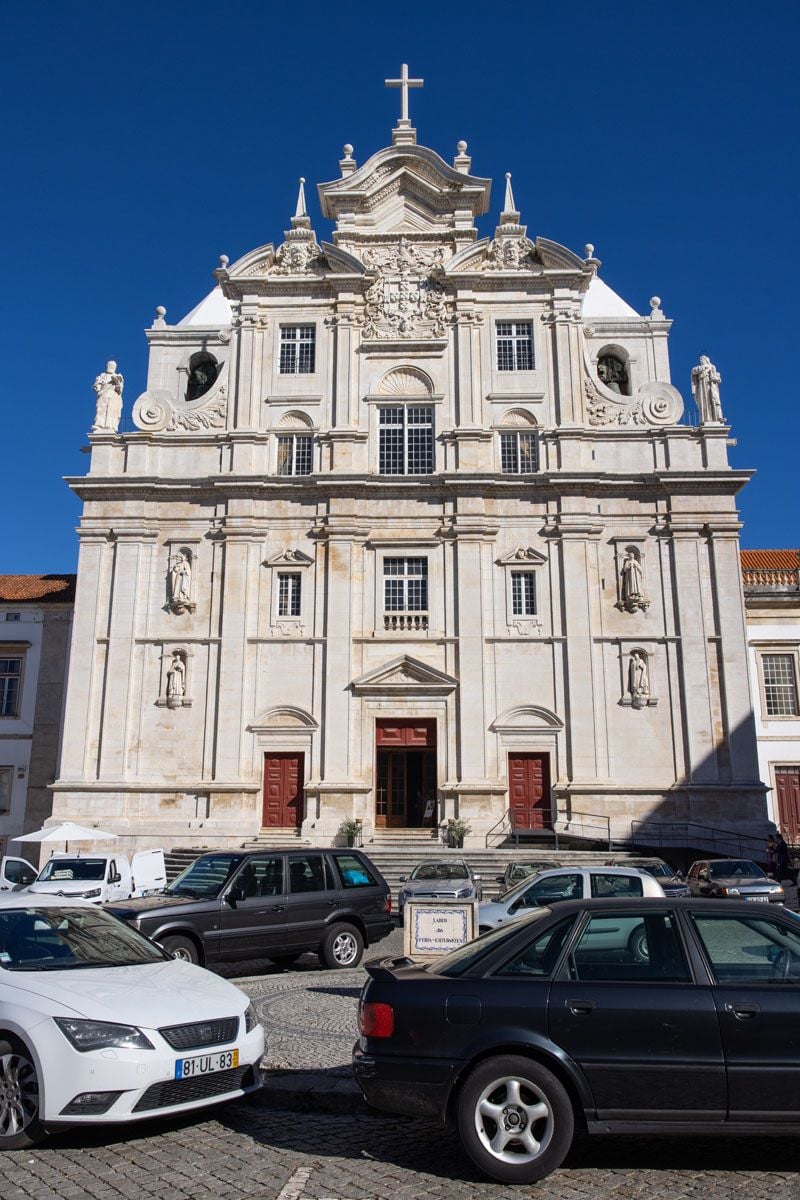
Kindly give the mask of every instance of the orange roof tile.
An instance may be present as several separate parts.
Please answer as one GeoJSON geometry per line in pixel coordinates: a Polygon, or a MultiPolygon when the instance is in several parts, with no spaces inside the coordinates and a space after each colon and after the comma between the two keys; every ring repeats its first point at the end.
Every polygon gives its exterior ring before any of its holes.
{"type": "Polygon", "coordinates": [[[34,602],[43,603],[74,603],[76,578],[76,574],[52,574],[48,575],[0,575],[0,603],[34,602]]]}
{"type": "Polygon", "coordinates": [[[757,550],[740,550],[741,565],[744,570],[795,570],[800,569],[800,549],[759,549],[757,550]]]}

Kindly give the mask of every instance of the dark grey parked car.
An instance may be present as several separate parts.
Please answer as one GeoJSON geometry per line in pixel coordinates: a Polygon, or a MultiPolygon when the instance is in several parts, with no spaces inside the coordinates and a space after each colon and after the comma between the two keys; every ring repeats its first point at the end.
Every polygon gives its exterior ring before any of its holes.
{"type": "Polygon", "coordinates": [[[212,967],[216,962],[263,958],[287,966],[308,950],[317,953],[324,968],[351,968],[360,962],[364,947],[380,940],[392,930],[391,899],[388,884],[362,851],[349,849],[265,850],[255,853],[220,851],[201,855],[160,894],[104,906],[159,944],[174,957],[212,967]]]}

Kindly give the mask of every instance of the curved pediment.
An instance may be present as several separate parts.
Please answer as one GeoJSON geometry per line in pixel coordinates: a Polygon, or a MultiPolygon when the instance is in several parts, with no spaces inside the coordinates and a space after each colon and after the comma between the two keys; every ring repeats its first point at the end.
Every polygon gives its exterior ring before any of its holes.
{"type": "Polygon", "coordinates": [[[491,723],[490,728],[493,732],[501,733],[542,731],[555,732],[563,730],[564,724],[552,711],[540,706],[532,705],[524,705],[507,709],[491,723]]]}
{"type": "Polygon", "coordinates": [[[280,729],[285,730],[297,730],[304,729],[315,730],[319,728],[318,724],[310,714],[303,709],[293,706],[275,706],[267,710],[251,723],[249,728],[251,732],[280,729]]]}
{"type": "Polygon", "coordinates": [[[447,695],[458,686],[458,680],[443,672],[408,655],[402,655],[353,680],[350,687],[356,694],[375,695],[399,694],[410,695],[447,695]]]}

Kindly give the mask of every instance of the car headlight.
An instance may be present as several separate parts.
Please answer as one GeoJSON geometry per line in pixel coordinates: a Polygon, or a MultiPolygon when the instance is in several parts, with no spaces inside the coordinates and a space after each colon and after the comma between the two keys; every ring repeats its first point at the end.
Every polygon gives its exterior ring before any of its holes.
{"type": "Polygon", "coordinates": [[[154,1046],[141,1030],[133,1026],[79,1019],[53,1018],[61,1031],[76,1049],[82,1052],[111,1048],[155,1050],[154,1046]]]}
{"type": "Polygon", "coordinates": [[[81,892],[82,898],[87,899],[96,898],[101,896],[102,892],[101,888],[92,889],[92,890],[81,892]]]}
{"type": "Polygon", "coordinates": [[[464,898],[469,897],[472,893],[473,888],[469,887],[465,887],[458,890],[455,894],[457,898],[464,898]]]}
{"type": "Polygon", "coordinates": [[[770,895],[784,895],[784,890],[781,886],[777,885],[770,888],[770,895]]]}
{"type": "Polygon", "coordinates": [[[260,1022],[255,1008],[252,1002],[251,1002],[245,1011],[244,1016],[245,1031],[248,1033],[258,1026],[260,1022]]]}
{"type": "Polygon", "coordinates": [[[740,895],[740,889],[733,887],[726,887],[720,889],[722,894],[728,896],[740,895]]]}

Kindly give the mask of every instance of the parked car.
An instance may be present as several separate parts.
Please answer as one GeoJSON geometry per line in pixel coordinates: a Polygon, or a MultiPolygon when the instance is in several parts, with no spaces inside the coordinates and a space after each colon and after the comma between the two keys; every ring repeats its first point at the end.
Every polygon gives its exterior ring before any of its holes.
{"type": "Polygon", "coordinates": [[[401,876],[400,881],[402,885],[398,895],[398,915],[402,924],[405,902],[410,899],[441,900],[453,899],[466,900],[480,900],[482,895],[480,876],[475,874],[464,859],[451,859],[447,860],[427,860],[415,866],[409,877],[401,876]]]}
{"type": "Polygon", "coordinates": [[[109,906],[109,910],[161,944],[174,957],[209,966],[217,962],[264,958],[281,965],[291,965],[305,950],[317,953],[324,968],[352,968],[360,962],[364,948],[392,931],[391,900],[388,884],[361,850],[321,849],[292,851],[267,849],[257,852],[221,851],[202,854],[159,895],[109,906]]]}
{"type": "Polygon", "coordinates": [[[623,864],[614,862],[606,865],[626,865],[641,870],[657,879],[667,897],[691,895],[691,891],[683,876],[666,863],[660,860],[648,860],[628,860],[623,864]]]}
{"type": "Polygon", "coordinates": [[[546,869],[556,869],[562,866],[560,862],[552,860],[545,861],[509,862],[506,866],[504,874],[496,877],[496,881],[500,886],[499,896],[502,896],[521,881],[546,869]]]}
{"type": "Polygon", "coordinates": [[[64,897],[80,897],[98,904],[140,896],[163,889],[166,883],[166,868],[163,848],[135,853],[130,862],[125,855],[118,853],[96,853],[85,855],[70,853],[53,853],[29,887],[30,893],[52,894],[64,897]]]}
{"type": "Polygon", "coordinates": [[[197,966],[176,961],[137,932],[87,901],[43,895],[8,893],[0,898],[0,1149],[20,1149],[39,1142],[48,1130],[59,1126],[132,1121],[184,1112],[253,1091],[260,1086],[259,1062],[264,1050],[264,1034],[252,1005],[238,988],[197,966]]]}
{"type": "Polygon", "coordinates": [[[657,880],[645,872],[631,868],[598,866],[584,867],[575,866],[543,871],[532,878],[526,879],[496,901],[483,903],[479,908],[479,932],[484,932],[527,915],[531,909],[566,900],[586,897],[637,896],[664,897],[664,892],[657,880]]]}
{"type": "Polygon", "coordinates": [[[750,860],[738,859],[697,860],[691,867],[686,878],[692,895],[713,898],[735,897],[752,902],[784,904],[785,896],[783,888],[773,880],[756,864],[750,860]]]}
{"type": "Polygon", "coordinates": [[[507,1183],[529,1184],[553,1172],[568,1152],[576,1125],[593,1134],[740,1134],[758,1129],[795,1136],[800,1122],[800,1068],[795,1048],[800,1002],[800,922],[784,910],[731,901],[614,898],[575,900],[535,910],[528,918],[499,928],[424,967],[404,958],[370,962],[359,1010],[360,1038],[354,1050],[354,1072],[367,1101],[376,1108],[456,1123],[467,1155],[489,1176],[507,1183]],[[619,949],[640,929],[647,954],[619,949]],[[617,945],[603,944],[598,928],[619,928],[617,945]]]}

